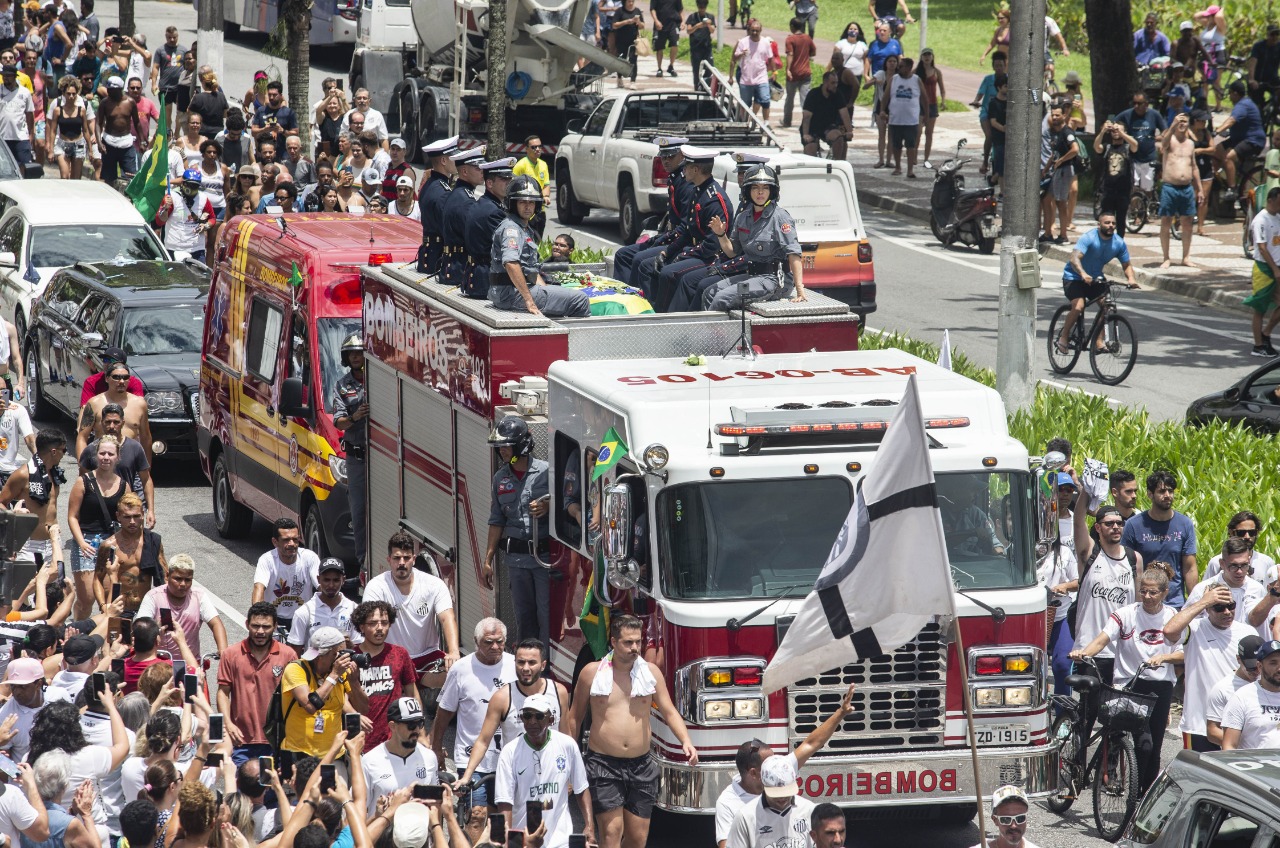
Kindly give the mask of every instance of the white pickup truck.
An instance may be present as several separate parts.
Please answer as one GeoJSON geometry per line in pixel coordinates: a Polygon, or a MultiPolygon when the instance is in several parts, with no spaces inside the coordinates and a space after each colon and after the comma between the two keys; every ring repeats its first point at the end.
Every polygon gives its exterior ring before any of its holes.
{"type": "Polygon", "coordinates": [[[572,121],[557,150],[554,173],[557,189],[556,207],[559,223],[569,226],[579,224],[592,208],[619,212],[622,241],[632,243],[641,234],[647,216],[664,214],[667,203],[667,174],[657,154],[656,135],[677,135],[689,138],[691,144],[728,153],[746,149],[772,156],[785,150],[776,137],[734,98],[684,90],[630,92],[604,99],[584,122],[572,121]]]}

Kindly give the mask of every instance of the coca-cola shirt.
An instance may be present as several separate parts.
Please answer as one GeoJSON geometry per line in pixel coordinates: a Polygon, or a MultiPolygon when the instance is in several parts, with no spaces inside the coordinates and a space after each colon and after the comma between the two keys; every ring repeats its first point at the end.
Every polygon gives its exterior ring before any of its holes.
{"type": "MultiPolygon", "coordinates": [[[[1091,566],[1082,574],[1077,599],[1076,627],[1074,649],[1082,649],[1102,632],[1113,612],[1135,601],[1135,593],[1133,569],[1124,553],[1117,561],[1108,556],[1104,550],[1099,551],[1091,566]]],[[[1114,658],[1114,645],[1109,644],[1096,655],[1101,658],[1114,658]]]]}

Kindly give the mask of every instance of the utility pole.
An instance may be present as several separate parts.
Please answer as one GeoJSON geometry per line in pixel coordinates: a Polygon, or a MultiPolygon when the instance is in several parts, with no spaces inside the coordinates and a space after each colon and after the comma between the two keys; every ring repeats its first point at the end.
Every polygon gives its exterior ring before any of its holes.
{"type": "Polygon", "coordinates": [[[1046,0],[1026,0],[1012,3],[1008,70],[1009,74],[1002,230],[997,351],[997,388],[1008,412],[1029,408],[1033,402],[1036,384],[1034,349],[1036,334],[1036,286],[1040,285],[1037,243],[1040,210],[1039,191],[1041,124],[1041,90],[1043,82],[1046,0]]]}
{"type": "Polygon", "coordinates": [[[507,0],[490,0],[488,20],[486,89],[488,105],[487,114],[487,155],[491,158],[500,158],[505,155],[506,143],[505,115],[507,100],[506,90],[507,38],[507,0]]]}
{"type": "Polygon", "coordinates": [[[198,7],[197,42],[199,46],[198,63],[210,65],[220,82],[224,79],[223,0],[200,0],[198,7]]]}
{"type": "Polygon", "coordinates": [[[928,9],[928,0],[920,0],[920,14],[918,22],[919,32],[919,53],[923,53],[927,45],[928,9]]]}

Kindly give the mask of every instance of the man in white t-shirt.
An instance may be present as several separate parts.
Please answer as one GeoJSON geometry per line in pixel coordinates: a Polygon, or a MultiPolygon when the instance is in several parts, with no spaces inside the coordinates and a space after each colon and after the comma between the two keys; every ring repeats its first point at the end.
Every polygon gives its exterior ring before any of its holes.
{"type": "Polygon", "coordinates": [[[495,802],[507,817],[508,828],[530,832],[538,828],[530,825],[528,814],[529,804],[541,804],[541,820],[547,830],[542,843],[545,848],[567,848],[573,827],[569,803],[570,793],[576,795],[584,825],[582,831],[590,841],[594,832],[593,815],[585,766],[577,743],[567,735],[549,728],[555,706],[550,696],[540,693],[527,698],[520,711],[525,731],[518,739],[506,741],[499,756],[495,781],[495,802]]]}
{"type": "Polygon", "coordinates": [[[1263,643],[1256,653],[1259,664],[1260,675],[1258,681],[1243,687],[1232,696],[1224,710],[1222,722],[1223,734],[1222,750],[1280,748],[1280,641],[1272,640],[1263,643]]]}
{"type": "Polygon", "coordinates": [[[1249,612],[1248,623],[1257,627],[1259,634],[1265,642],[1276,638],[1276,629],[1275,620],[1280,613],[1280,565],[1273,564],[1268,567],[1264,585],[1265,592],[1263,596],[1253,607],[1249,612]]]}
{"type": "Polygon", "coordinates": [[[35,456],[35,439],[34,430],[29,414],[24,406],[10,401],[0,416],[0,486],[6,481],[10,475],[26,462],[19,453],[25,445],[29,456],[35,456]]]}
{"type": "Polygon", "coordinates": [[[319,556],[302,546],[301,530],[293,519],[281,518],[275,522],[272,540],[273,550],[262,554],[256,565],[251,603],[267,600],[276,607],[278,624],[288,629],[298,608],[312,597],[318,585],[319,556]]]}
{"type": "Polygon", "coordinates": [[[439,761],[434,753],[421,742],[425,719],[420,705],[416,698],[404,697],[398,699],[389,706],[387,713],[391,734],[389,739],[363,755],[361,761],[367,787],[367,814],[371,818],[376,814],[376,802],[380,797],[391,794],[400,788],[416,784],[436,784],[438,777],[439,761]]]}
{"type": "Polygon", "coordinates": [[[34,774],[29,764],[21,763],[16,766],[19,773],[17,781],[0,776],[0,833],[5,839],[5,848],[18,845],[21,834],[36,843],[50,838],[48,811],[39,795],[34,774]]]}
{"type": "Polygon", "coordinates": [[[1271,346],[1270,333],[1280,321],[1280,288],[1276,282],[1280,277],[1280,185],[1267,191],[1265,207],[1253,217],[1249,233],[1254,263],[1251,276],[1253,294],[1245,301],[1252,309],[1253,356],[1274,357],[1277,351],[1271,346]],[[1269,311],[1270,315],[1264,326],[1264,318],[1269,311]]]}
{"type": "Polygon", "coordinates": [[[1025,836],[1028,824],[1029,801],[1024,791],[1018,786],[1006,785],[998,788],[992,795],[992,819],[998,831],[996,838],[979,844],[973,848],[1014,848],[1037,848],[1025,836]]]}
{"type": "Polygon", "coordinates": [[[1194,603],[1188,603],[1165,625],[1164,634],[1169,640],[1184,641],[1185,662],[1183,713],[1180,728],[1183,733],[1185,747],[1198,751],[1214,750],[1207,736],[1206,716],[1209,694],[1218,683],[1235,669],[1239,641],[1257,632],[1248,625],[1235,620],[1235,601],[1226,586],[1215,586],[1194,603]],[[1200,617],[1207,610],[1209,615],[1200,617]]]}
{"type": "Polygon", "coordinates": [[[761,766],[761,795],[758,801],[745,804],[735,817],[726,840],[726,848],[815,848],[811,834],[811,817],[815,805],[807,799],[799,796],[798,769],[795,755],[770,756],[761,766]]]}
{"type": "Polygon", "coordinates": [[[1244,686],[1255,682],[1259,676],[1259,664],[1256,657],[1257,650],[1262,646],[1264,640],[1257,636],[1249,636],[1240,640],[1237,652],[1238,665],[1236,671],[1218,683],[1211,692],[1206,710],[1206,735],[1213,745],[1221,747],[1223,732],[1221,721],[1227,704],[1237,691],[1244,686]]]}
{"type": "Polygon", "coordinates": [[[21,761],[26,758],[31,745],[30,734],[36,715],[47,704],[44,696],[45,680],[40,660],[25,658],[9,662],[4,681],[11,687],[12,696],[0,710],[0,724],[16,716],[16,724],[13,729],[14,735],[10,743],[4,747],[13,761],[21,761]]]}
{"type": "Polygon", "coordinates": [[[913,61],[909,58],[904,57],[899,60],[898,73],[885,80],[884,109],[888,116],[889,138],[894,160],[894,175],[901,175],[901,160],[903,146],[907,149],[908,165],[907,178],[915,178],[914,168],[916,164],[919,136],[925,113],[922,104],[924,94],[922,80],[913,73],[913,61]]]}
{"type": "MultiPolygon", "coordinates": [[[[1247,543],[1252,551],[1249,576],[1265,586],[1268,581],[1267,575],[1271,566],[1275,564],[1274,559],[1265,553],[1258,551],[1256,547],[1262,527],[1261,521],[1256,514],[1248,510],[1241,510],[1229,519],[1227,527],[1227,537],[1240,537],[1247,543]]],[[[1221,572],[1221,555],[1215,555],[1206,566],[1202,579],[1207,579],[1221,572]]]]}
{"type": "Polygon", "coordinates": [[[388,570],[368,581],[363,596],[363,601],[382,600],[396,609],[396,619],[388,634],[387,641],[405,648],[413,661],[422,685],[438,689],[444,681],[444,672],[427,673],[428,667],[443,658],[446,672],[460,658],[458,627],[452,599],[447,586],[438,577],[412,567],[416,555],[413,539],[403,532],[397,532],[388,541],[388,570]],[[446,649],[441,651],[441,631],[446,649]]]}
{"type": "Polygon", "coordinates": [[[340,130],[344,134],[350,132],[350,118],[353,113],[360,112],[363,118],[363,129],[377,133],[379,140],[385,149],[389,139],[389,134],[384,116],[377,110],[372,108],[370,95],[368,89],[360,88],[355,91],[353,96],[354,108],[347,112],[342,119],[340,130]]]}
{"type": "Polygon", "coordinates": [[[1229,536],[1223,543],[1220,556],[1221,569],[1217,575],[1203,579],[1188,594],[1187,603],[1193,603],[1199,600],[1210,587],[1221,585],[1229,589],[1236,604],[1235,619],[1243,623],[1249,623],[1250,613],[1266,595],[1267,591],[1261,583],[1249,576],[1253,551],[1251,546],[1243,539],[1229,536]]]}
{"type": "MultiPolygon", "coordinates": [[[[761,769],[764,762],[776,753],[761,741],[755,739],[742,743],[734,759],[739,773],[718,798],[715,809],[715,824],[717,848],[724,848],[731,827],[738,812],[761,795],[761,769]]],[[[795,759],[797,772],[812,756],[824,747],[836,730],[853,710],[852,702],[855,686],[851,683],[838,708],[803,740],[789,756],[795,759]]]]}
{"type": "Polygon", "coordinates": [[[295,611],[287,643],[300,655],[309,643],[310,635],[316,628],[324,626],[333,627],[344,633],[350,646],[362,642],[362,637],[352,623],[352,616],[358,604],[342,594],[342,587],[345,581],[345,565],[340,559],[328,557],[318,567],[318,592],[295,611]]]}

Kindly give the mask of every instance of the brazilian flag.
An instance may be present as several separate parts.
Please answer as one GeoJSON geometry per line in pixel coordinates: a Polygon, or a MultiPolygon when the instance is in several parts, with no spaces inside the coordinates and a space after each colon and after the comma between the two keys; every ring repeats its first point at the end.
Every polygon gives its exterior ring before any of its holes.
{"type": "Polygon", "coordinates": [[[603,438],[601,447],[596,458],[596,463],[591,479],[593,483],[615,466],[620,459],[628,453],[628,447],[622,440],[614,428],[610,427],[603,438]]]}
{"type": "Polygon", "coordinates": [[[609,627],[609,611],[599,603],[595,595],[596,580],[604,576],[603,548],[598,545],[595,554],[592,573],[589,579],[583,606],[579,620],[583,636],[596,659],[602,658],[609,649],[608,631],[609,627]]]}
{"type": "Polygon", "coordinates": [[[160,97],[160,115],[157,130],[152,141],[149,157],[144,168],[140,169],[127,186],[125,193],[145,221],[149,223],[153,222],[165,196],[168,186],[168,155],[169,133],[164,98],[160,97]]]}

